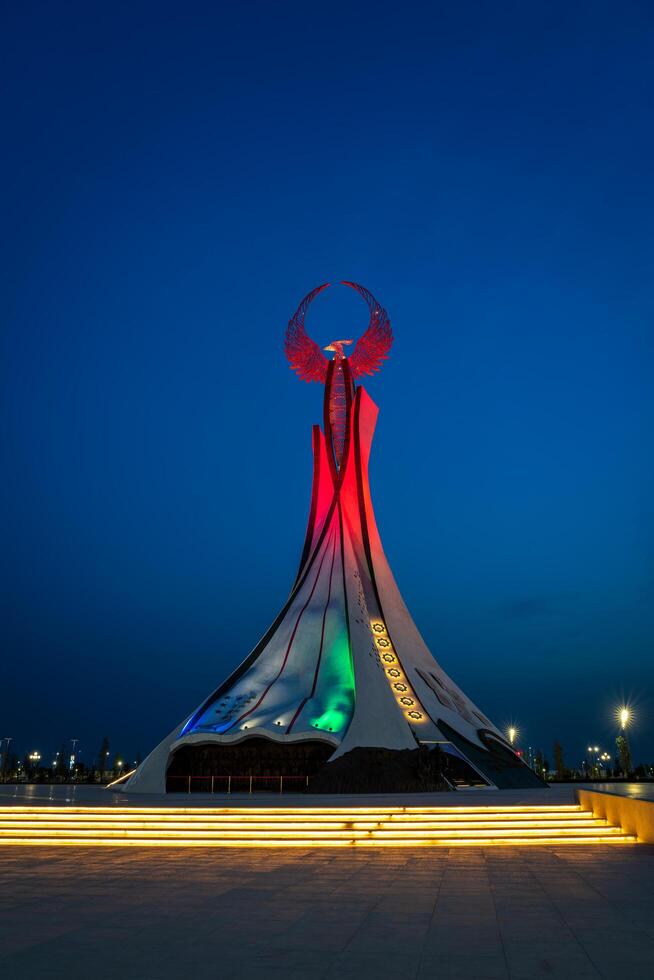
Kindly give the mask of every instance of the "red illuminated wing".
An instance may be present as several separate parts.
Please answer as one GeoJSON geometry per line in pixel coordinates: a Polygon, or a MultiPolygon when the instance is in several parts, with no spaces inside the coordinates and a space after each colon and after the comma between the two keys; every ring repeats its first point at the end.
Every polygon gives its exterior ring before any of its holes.
{"type": "Polygon", "coordinates": [[[317,344],[308,335],[304,326],[304,321],[307,308],[314,298],[330,284],[326,283],[311,291],[302,301],[295,313],[289,322],[285,338],[284,349],[291,366],[301,379],[307,381],[325,382],[327,373],[328,361],[317,344]]]}
{"type": "Polygon", "coordinates": [[[352,282],[343,281],[343,283],[358,292],[365,300],[370,310],[370,321],[367,329],[357,343],[352,354],[348,359],[351,371],[354,378],[372,374],[379,370],[383,361],[387,358],[393,339],[392,331],[388,315],[370,292],[362,286],[352,282]]]}

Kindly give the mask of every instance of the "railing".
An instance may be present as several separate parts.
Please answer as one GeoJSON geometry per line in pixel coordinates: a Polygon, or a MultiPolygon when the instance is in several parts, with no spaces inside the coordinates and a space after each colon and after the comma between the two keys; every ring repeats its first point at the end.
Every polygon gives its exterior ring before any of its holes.
{"type": "Polygon", "coordinates": [[[167,791],[193,793],[225,793],[246,792],[250,794],[257,791],[263,791],[283,793],[285,788],[300,791],[307,790],[309,783],[309,776],[295,776],[283,775],[263,776],[241,775],[189,776],[167,776],[167,791]]]}

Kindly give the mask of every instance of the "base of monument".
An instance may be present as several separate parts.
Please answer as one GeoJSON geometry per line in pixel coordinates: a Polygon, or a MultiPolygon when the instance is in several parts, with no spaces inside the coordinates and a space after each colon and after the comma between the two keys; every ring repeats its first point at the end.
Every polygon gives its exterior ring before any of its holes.
{"type": "Polygon", "coordinates": [[[308,783],[307,792],[312,793],[329,794],[425,792],[446,791],[451,788],[444,778],[444,756],[438,749],[430,750],[424,747],[404,750],[359,747],[352,750],[332,762],[327,763],[308,783]]]}
{"type": "Polygon", "coordinates": [[[383,793],[424,793],[466,789],[544,788],[545,784],[515,753],[485,732],[480,735],[486,747],[482,750],[441,722],[451,740],[435,743],[426,743],[414,749],[394,749],[378,747],[357,747],[330,762],[335,747],[318,739],[293,742],[282,742],[259,736],[251,736],[238,742],[202,741],[182,744],[169,757],[165,785],[167,793],[230,793],[268,791],[330,794],[383,793]]]}

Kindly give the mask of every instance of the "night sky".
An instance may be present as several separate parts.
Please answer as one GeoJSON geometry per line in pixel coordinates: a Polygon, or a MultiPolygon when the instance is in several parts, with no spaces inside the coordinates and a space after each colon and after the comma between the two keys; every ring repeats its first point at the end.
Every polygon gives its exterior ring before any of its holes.
{"type": "MultiPolygon", "coordinates": [[[[381,409],[371,466],[373,496],[385,549],[410,610],[436,658],[498,726],[516,722],[527,744],[546,750],[559,738],[569,764],[580,762],[590,742],[613,749],[612,707],[626,696],[636,707],[633,743],[636,760],[654,760],[653,390],[654,236],[654,11],[649,3],[335,3],[45,4],[3,3],[0,26],[2,133],[0,271],[2,614],[0,736],[13,736],[17,752],[54,750],[69,737],[81,738],[82,758],[90,763],[104,734],[123,755],[146,753],[245,657],[283,604],[297,568],[309,506],[311,423],[321,421],[321,389],[292,375],[281,349],[286,323],[302,296],[321,281],[347,278],[367,285],[390,313],[396,339],[389,362],[366,387],[381,409]]],[[[367,310],[357,294],[340,287],[315,301],[306,325],[320,343],[363,332],[367,310]]]]}

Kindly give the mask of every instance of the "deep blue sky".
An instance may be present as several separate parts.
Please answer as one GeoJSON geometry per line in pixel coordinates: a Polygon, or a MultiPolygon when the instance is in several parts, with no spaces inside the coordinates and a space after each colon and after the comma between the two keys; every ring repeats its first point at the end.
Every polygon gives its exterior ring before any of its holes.
{"type": "MultiPolygon", "coordinates": [[[[148,751],[247,654],[287,596],[303,540],[310,488],[310,424],[321,419],[321,389],[298,381],[286,365],[281,346],[286,323],[300,297],[322,280],[348,278],[368,285],[389,311],[397,339],[389,362],[368,387],[381,412],[372,463],[373,494],[386,551],[413,615],[441,664],[499,725],[516,719],[528,742],[550,751],[555,736],[575,763],[590,740],[611,747],[611,707],[624,693],[637,700],[636,755],[654,758],[653,426],[654,14],[649,3],[207,3],[159,4],[4,4],[0,23],[2,127],[0,240],[2,615],[0,736],[12,735],[20,752],[79,736],[89,761],[105,732],[120,752],[148,751]]],[[[354,293],[333,289],[315,303],[308,326],[322,342],[364,329],[366,308],[354,293]]]]}

